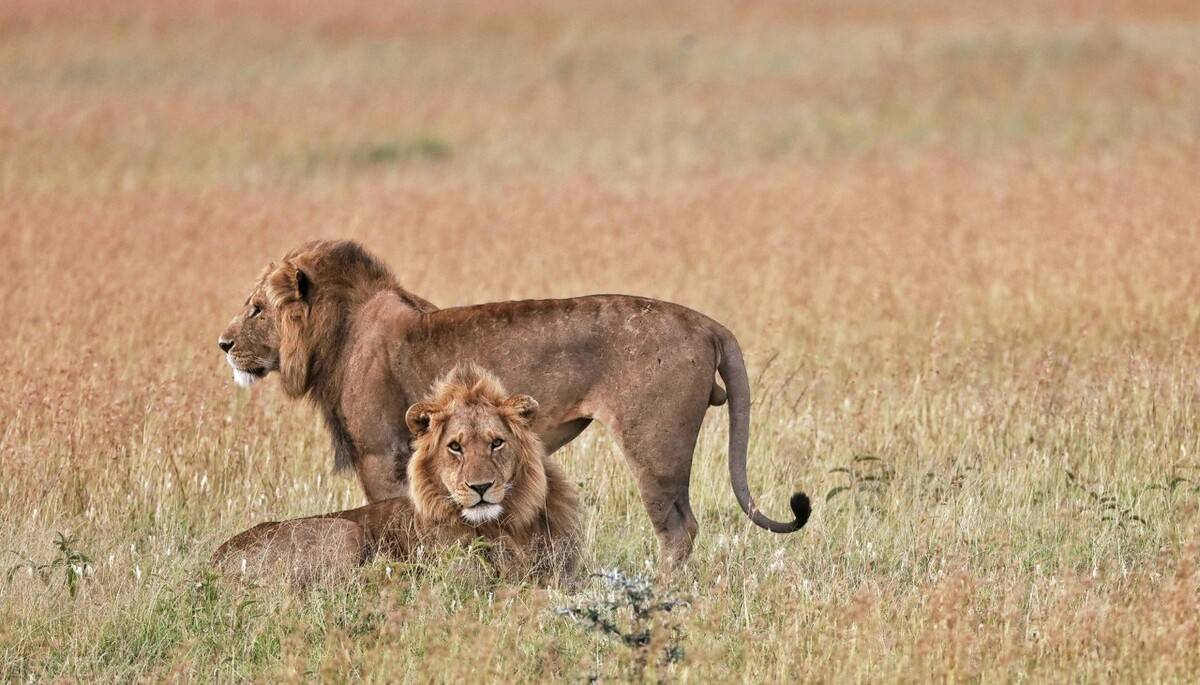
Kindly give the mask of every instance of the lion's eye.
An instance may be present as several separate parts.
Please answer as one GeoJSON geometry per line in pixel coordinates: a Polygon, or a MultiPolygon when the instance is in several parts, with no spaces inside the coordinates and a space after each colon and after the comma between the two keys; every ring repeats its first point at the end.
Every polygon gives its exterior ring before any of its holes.
{"type": "Polygon", "coordinates": [[[491,449],[494,451],[499,449],[504,446],[505,442],[502,438],[495,438],[491,444],[491,449]]]}
{"type": "Polygon", "coordinates": [[[460,444],[456,441],[451,441],[448,445],[448,449],[453,453],[458,454],[462,454],[462,449],[460,444]]]}
{"type": "Polygon", "coordinates": [[[261,308],[255,304],[252,309],[250,314],[248,318],[255,318],[261,314],[261,308]]]}

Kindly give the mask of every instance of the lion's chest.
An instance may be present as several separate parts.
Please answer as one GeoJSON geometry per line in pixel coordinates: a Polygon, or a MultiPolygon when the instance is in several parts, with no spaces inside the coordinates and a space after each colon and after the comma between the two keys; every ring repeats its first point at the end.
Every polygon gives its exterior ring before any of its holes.
{"type": "Polygon", "coordinates": [[[341,394],[341,409],[349,432],[357,450],[362,454],[391,455],[400,449],[407,453],[410,437],[404,418],[407,407],[402,390],[392,379],[385,345],[365,344],[352,353],[347,375],[341,394]]]}
{"type": "Polygon", "coordinates": [[[347,421],[349,429],[356,446],[361,453],[381,455],[401,451],[408,454],[410,437],[403,419],[403,412],[398,414],[387,407],[378,406],[365,408],[352,419],[347,421]]]}
{"type": "Polygon", "coordinates": [[[343,399],[342,408],[348,430],[359,454],[389,455],[402,450],[406,455],[409,450],[410,435],[404,420],[405,407],[393,397],[389,398],[365,396],[358,394],[351,394],[343,399]]]}

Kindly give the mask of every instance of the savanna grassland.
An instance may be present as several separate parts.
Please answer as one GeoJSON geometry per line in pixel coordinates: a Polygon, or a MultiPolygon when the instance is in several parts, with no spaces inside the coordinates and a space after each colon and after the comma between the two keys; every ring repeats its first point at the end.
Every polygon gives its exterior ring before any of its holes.
{"type": "MultiPolygon", "coordinates": [[[[691,682],[894,681],[1195,681],[1200,661],[1200,3],[1106,2],[515,3],[91,2],[8,0],[0,7],[0,479],[0,581],[0,681],[222,680],[525,681],[642,678],[691,682]],[[275,379],[238,391],[214,342],[266,262],[311,237],[355,237],[387,259],[407,287],[440,305],[623,291],[683,302],[729,325],[745,347],[756,395],[749,478],[762,509],[780,519],[795,486],[812,494],[816,512],[803,532],[783,538],[750,526],[727,483],[725,409],[711,410],[695,459],[692,496],[702,530],[690,568],[661,593],[690,602],[652,635],[644,673],[636,650],[553,611],[596,594],[598,586],[541,589],[488,583],[467,553],[371,565],[354,582],[299,592],[216,579],[205,563],[220,540],[259,521],[359,505],[357,481],[332,471],[326,433],[310,407],[285,399],[275,379]],[[672,642],[684,650],[676,664],[657,663],[672,642]]],[[[557,455],[585,492],[589,569],[647,573],[655,542],[627,469],[599,425],[557,455]]]]}

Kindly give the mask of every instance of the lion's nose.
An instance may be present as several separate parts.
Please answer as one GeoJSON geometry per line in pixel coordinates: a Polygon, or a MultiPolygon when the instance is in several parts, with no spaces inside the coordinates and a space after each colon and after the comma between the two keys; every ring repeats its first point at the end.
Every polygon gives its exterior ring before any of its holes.
{"type": "Polygon", "coordinates": [[[234,344],[232,340],[221,338],[218,342],[218,346],[223,352],[228,353],[232,348],[234,344]]]}
{"type": "Polygon", "coordinates": [[[489,482],[479,483],[468,483],[468,486],[478,494],[481,499],[494,483],[490,480],[489,482]]]}

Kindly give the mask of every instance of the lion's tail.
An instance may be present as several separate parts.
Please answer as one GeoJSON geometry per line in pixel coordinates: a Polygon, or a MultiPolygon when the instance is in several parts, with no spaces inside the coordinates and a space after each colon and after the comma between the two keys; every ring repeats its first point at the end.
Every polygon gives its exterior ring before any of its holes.
{"type": "Polygon", "coordinates": [[[737,340],[730,331],[718,325],[714,331],[719,341],[719,353],[718,372],[724,382],[728,396],[730,421],[729,440],[729,466],[731,483],[736,497],[742,509],[755,524],[765,529],[778,533],[794,532],[805,525],[811,513],[811,505],[807,495],[798,491],[791,496],[790,504],[795,519],[790,522],[776,521],[759,512],[751,495],[747,477],[747,456],[749,439],[750,399],[750,388],[745,363],[737,340]]]}

